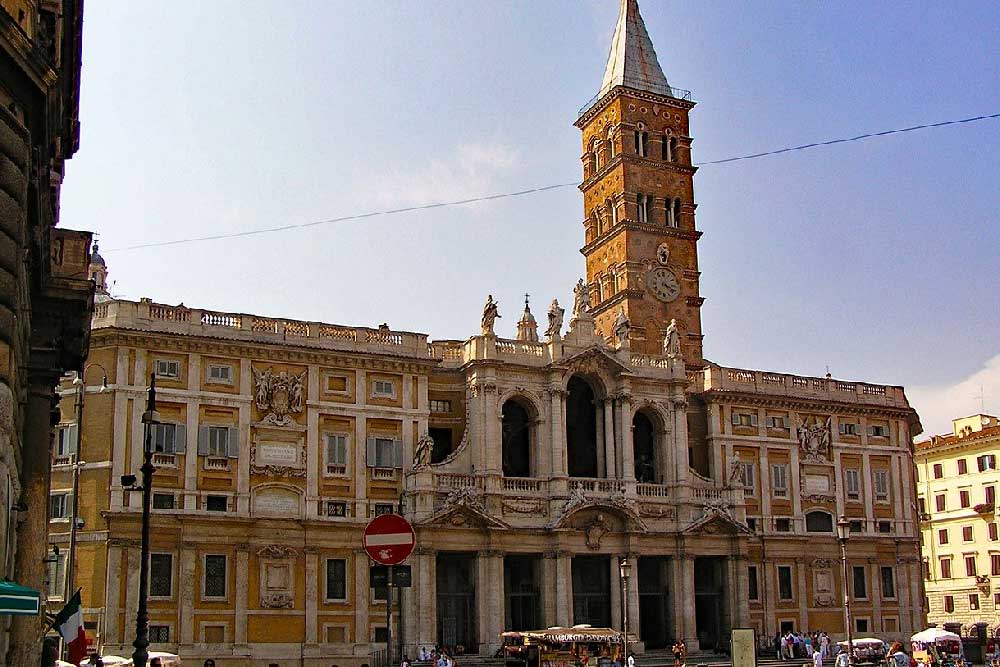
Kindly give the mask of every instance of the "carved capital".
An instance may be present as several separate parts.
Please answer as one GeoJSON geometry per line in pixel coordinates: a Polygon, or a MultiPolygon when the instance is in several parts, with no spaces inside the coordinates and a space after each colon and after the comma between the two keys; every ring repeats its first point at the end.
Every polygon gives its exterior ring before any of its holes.
{"type": "Polygon", "coordinates": [[[480,558],[501,558],[504,556],[504,552],[500,550],[496,549],[486,549],[478,552],[477,556],[480,558]]]}

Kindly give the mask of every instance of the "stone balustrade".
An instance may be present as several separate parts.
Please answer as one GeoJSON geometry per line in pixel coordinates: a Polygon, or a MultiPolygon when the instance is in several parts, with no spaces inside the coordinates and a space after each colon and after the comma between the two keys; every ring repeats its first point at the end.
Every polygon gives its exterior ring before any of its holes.
{"type": "Polygon", "coordinates": [[[703,370],[688,372],[688,379],[693,391],[750,391],[755,393],[807,398],[905,408],[909,407],[902,387],[843,381],[830,378],[810,377],[710,365],[703,370]]]}

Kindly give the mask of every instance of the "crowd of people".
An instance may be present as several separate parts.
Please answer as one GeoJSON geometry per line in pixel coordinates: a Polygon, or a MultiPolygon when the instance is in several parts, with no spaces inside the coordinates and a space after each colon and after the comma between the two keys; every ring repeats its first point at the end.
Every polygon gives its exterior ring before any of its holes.
{"type": "Polygon", "coordinates": [[[800,658],[814,659],[816,654],[820,654],[820,660],[833,656],[836,652],[832,641],[827,633],[823,631],[801,633],[789,631],[783,634],[779,633],[774,638],[774,648],[778,659],[789,660],[800,658]]]}
{"type": "MultiPolygon", "coordinates": [[[[464,647],[458,646],[453,649],[446,647],[438,647],[436,646],[431,649],[424,647],[420,647],[417,656],[417,661],[431,664],[431,667],[457,667],[457,663],[453,656],[464,651],[464,647]]],[[[410,667],[410,661],[407,655],[401,663],[401,667],[410,667]]]]}

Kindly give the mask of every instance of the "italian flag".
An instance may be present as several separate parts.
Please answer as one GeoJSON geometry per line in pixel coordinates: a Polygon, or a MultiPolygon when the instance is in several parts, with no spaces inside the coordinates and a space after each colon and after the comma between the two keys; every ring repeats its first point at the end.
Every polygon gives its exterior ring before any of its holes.
{"type": "Polygon", "coordinates": [[[81,608],[80,590],[78,589],[70,600],[53,620],[53,626],[62,637],[66,645],[68,662],[78,666],[86,656],[87,650],[87,641],[81,608]]]}

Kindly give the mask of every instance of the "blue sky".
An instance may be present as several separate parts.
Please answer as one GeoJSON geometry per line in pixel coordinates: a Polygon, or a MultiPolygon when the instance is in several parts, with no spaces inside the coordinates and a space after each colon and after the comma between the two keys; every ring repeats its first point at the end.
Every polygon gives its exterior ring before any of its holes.
{"type": "MultiPolygon", "coordinates": [[[[113,249],[154,241],[247,230],[575,181],[581,174],[576,112],[598,89],[618,9],[616,0],[365,2],[114,2],[88,3],[85,19],[81,150],[69,164],[62,206],[62,225],[98,231],[117,295],[224,310],[420,331],[442,339],[475,334],[486,293],[500,298],[499,334],[513,336],[525,292],[531,292],[536,316],[554,296],[567,303],[582,270],[582,198],[575,188],[466,206],[401,214],[239,239],[129,251],[113,249]]],[[[906,385],[929,433],[949,430],[948,418],[980,409],[974,397],[983,385],[987,410],[1000,411],[1000,292],[998,288],[1000,120],[992,120],[704,168],[696,175],[706,357],[727,365],[818,375],[906,385]]],[[[923,3],[639,2],[669,83],[693,91],[694,160],[703,161],[899,127],[1000,112],[999,4],[986,2],[923,3]]]]}

